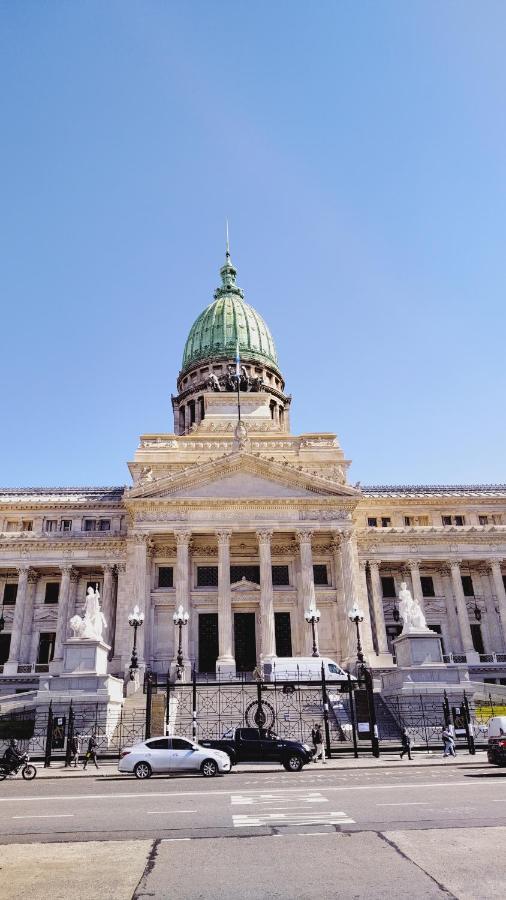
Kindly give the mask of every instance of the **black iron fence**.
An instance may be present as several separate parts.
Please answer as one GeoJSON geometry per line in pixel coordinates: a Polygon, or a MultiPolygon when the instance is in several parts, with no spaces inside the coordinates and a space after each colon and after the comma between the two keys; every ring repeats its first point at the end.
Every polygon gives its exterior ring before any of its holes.
{"type": "Polygon", "coordinates": [[[21,749],[35,759],[44,759],[46,765],[50,765],[52,759],[63,759],[70,763],[72,737],[77,736],[82,757],[85,753],[89,739],[92,735],[97,742],[97,753],[103,757],[118,757],[124,747],[143,740],[146,733],[146,713],[144,708],[125,712],[121,709],[106,711],[104,705],[69,702],[68,706],[60,703],[44,709],[22,708],[0,716],[0,755],[2,755],[10,740],[16,739],[21,749]]]}

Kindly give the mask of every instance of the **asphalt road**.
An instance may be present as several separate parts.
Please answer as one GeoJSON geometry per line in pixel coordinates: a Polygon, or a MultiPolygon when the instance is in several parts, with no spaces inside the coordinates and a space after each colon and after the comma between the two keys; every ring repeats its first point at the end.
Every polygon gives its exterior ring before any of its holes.
{"type": "Polygon", "coordinates": [[[192,776],[155,777],[144,783],[128,777],[3,782],[0,786],[1,897],[44,898],[144,898],[252,898],[402,897],[489,898],[505,896],[506,867],[503,862],[506,843],[506,772],[486,765],[471,767],[418,768],[407,762],[402,768],[337,771],[309,768],[300,773],[231,774],[215,780],[192,776]],[[51,882],[50,890],[40,875],[46,870],[51,882]]]}

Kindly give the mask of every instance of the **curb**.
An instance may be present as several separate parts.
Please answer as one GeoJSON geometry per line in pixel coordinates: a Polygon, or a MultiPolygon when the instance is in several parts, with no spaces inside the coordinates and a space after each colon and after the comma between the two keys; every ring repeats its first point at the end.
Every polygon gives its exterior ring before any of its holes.
{"type": "MultiPolygon", "coordinates": [[[[414,761],[403,763],[394,760],[390,762],[354,766],[350,765],[332,765],[332,762],[325,764],[325,771],[340,771],[379,770],[387,768],[400,768],[418,769],[438,767],[444,768],[452,765],[441,760],[428,761],[422,763],[414,761]]],[[[63,778],[107,778],[113,776],[120,778],[127,777],[129,773],[120,773],[115,766],[112,771],[96,771],[88,773],[81,771],[71,773],[65,769],[53,770],[46,774],[44,769],[37,768],[37,774],[44,780],[53,780],[63,778]]],[[[233,771],[228,774],[271,774],[284,771],[280,766],[272,769],[260,768],[247,768],[233,771]]],[[[478,761],[476,762],[459,762],[455,764],[459,768],[487,768],[491,765],[486,761],[478,761]]],[[[322,764],[314,768],[303,767],[307,770],[319,772],[324,769],[322,764]]]]}

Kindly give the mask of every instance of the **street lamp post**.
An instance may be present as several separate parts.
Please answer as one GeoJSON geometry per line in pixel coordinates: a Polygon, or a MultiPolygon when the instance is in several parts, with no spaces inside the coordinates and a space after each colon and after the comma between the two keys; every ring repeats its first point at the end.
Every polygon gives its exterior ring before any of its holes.
{"type": "Polygon", "coordinates": [[[143,625],[144,619],[144,614],[140,612],[139,606],[136,605],[132,613],[129,614],[128,618],[130,626],[134,628],[134,637],[132,653],[131,657],[130,670],[131,673],[138,668],[137,645],[137,629],[143,625]]]}
{"type": "Polygon", "coordinates": [[[364,657],[360,637],[360,623],[362,623],[364,619],[364,615],[356,603],[355,603],[348,615],[351,622],[355,623],[357,640],[357,659],[360,667],[363,667],[364,663],[364,657]]]}
{"type": "Polygon", "coordinates": [[[177,610],[173,615],[173,619],[175,626],[179,628],[178,651],[177,655],[176,680],[181,681],[183,677],[184,669],[184,663],[182,647],[182,628],[188,624],[189,616],[188,612],[183,610],[183,605],[180,605],[177,610]]]}
{"type": "Polygon", "coordinates": [[[312,626],[312,639],[313,643],[312,654],[313,657],[319,657],[317,634],[317,625],[320,619],[320,611],[313,606],[305,611],[305,621],[312,626]]]}
{"type": "Polygon", "coordinates": [[[360,636],[360,625],[364,620],[364,615],[356,603],[348,613],[349,620],[355,624],[357,639],[357,673],[359,680],[362,679],[365,685],[369,718],[369,729],[372,753],[374,757],[378,758],[380,754],[378,729],[377,725],[374,698],[372,675],[365,661],[360,636]]]}

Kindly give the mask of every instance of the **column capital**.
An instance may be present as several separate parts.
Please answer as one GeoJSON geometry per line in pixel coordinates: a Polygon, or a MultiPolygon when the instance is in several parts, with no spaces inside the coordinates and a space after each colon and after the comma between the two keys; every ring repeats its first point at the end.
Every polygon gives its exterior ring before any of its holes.
{"type": "Polygon", "coordinates": [[[311,544],[311,540],[315,530],[307,529],[299,529],[295,531],[296,537],[300,545],[301,544],[311,544]]]}
{"type": "Polygon", "coordinates": [[[421,562],[417,559],[410,559],[408,560],[407,561],[407,565],[411,568],[409,569],[415,570],[419,569],[420,563],[421,562]]]}
{"type": "Polygon", "coordinates": [[[381,564],[382,561],[378,559],[374,558],[375,559],[369,559],[368,561],[370,569],[379,572],[379,568],[381,564]]]}
{"type": "Polygon", "coordinates": [[[365,572],[367,564],[367,560],[359,558],[358,562],[359,568],[361,574],[365,572]]]}
{"type": "Polygon", "coordinates": [[[342,544],[342,536],[340,532],[332,532],[331,544],[331,548],[334,553],[339,552],[342,544]]]}
{"type": "Polygon", "coordinates": [[[232,533],[232,529],[220,529],[216,531],[217,538],[219,546],[229,546],[230,540],[232,533]]]}
{"type": "Polygon", "coordinates": [[[177,529],[174,531],[174,535],[177,547],[182,546],[189,547],[191,541],[192,533],[191,529],[177,529]]]}
{"type": "Polygon", "coordinates": [[[113,563],[104,563],[102,567],[104,576],[106,574],[111,575],[114,573],[114,569],[115,567],[113,563]]]}
{"type": "Polygon", "coordinates": [[[117,575],[124,575],[126,572],[126,563],[124,562],[119,562],[121,563],[117,563],[115,568],[116,568],[117,575]]]}
{"type": "Polygon", "coordinates": [[[342,532],[341,533],[341,538],[343,542],[347,544],[351,544],[353,541],[354,536],[352,531],[350,530],[346,530],[342,532]]]}
{"type": "Polygon", "coordinates": [[[488,564],[492,569],[496,566],[500,571],[501,564],[505,561],[501,558],[490,558],[492,559],[487,560],[488,564]]]}
{"type": "Polygon", "coordinates": [[[15,567],[18,575],[18,577],[20,577],[24,575],[28,576],[28,575],[31,570],[30,564],[28,563],[22,563],[15,567]]]}
{"type": "Polygon", "coordinates": [[[37,581],[39,577],[40,573],[32,568],[31,567],[28,571],[28,583],[31,584],[35,584],[37,581]]]}
{"type": "Polygon", "coordinates": [[[273,530],[265,529],[260,529],[256,531],[257,538],[260,544],[265,545],[269,545],[270,547],[271,539],[273,534],[273,530]]]}
{"type": "Polygon", "coordinates": [[[452,571],[456,569],[458,569],[460,573],[460,567],[462,564],[462,559],[451,559],[450,561],[449,559],[449,564],[452,571]]]}
{"type": "Polygon", "coordinates": [[[450,576],[451,574],[451,568],[449,564],[450,563],[441,563],[441,564],[437,566],[437,571],[443,576],[450,576]]]}

